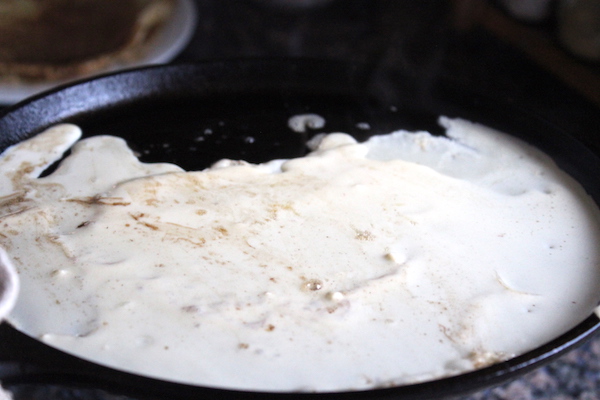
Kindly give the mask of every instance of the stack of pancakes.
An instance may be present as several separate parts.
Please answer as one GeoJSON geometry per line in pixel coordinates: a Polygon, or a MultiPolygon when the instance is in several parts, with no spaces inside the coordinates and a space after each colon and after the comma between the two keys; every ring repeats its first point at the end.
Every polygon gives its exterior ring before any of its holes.
{"type": "Polygon", "coordinates": [[[0,5],[0,81],[41,81],[69,79],[91,74],[98,71],[134,61],[143,57],[149,40],[171,15],[174,8],[174,0],[1,0],[0,5]]]}

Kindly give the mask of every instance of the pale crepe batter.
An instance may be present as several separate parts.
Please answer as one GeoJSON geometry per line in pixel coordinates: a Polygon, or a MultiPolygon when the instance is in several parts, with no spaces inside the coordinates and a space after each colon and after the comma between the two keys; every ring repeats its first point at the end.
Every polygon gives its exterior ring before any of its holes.
{"type": "Polygon", "coordinates": [[[359,143],[346,134],[331,134],[312,140],[313,151],[305,157],[259,164],[225,160],[202,172],[186,172],[172,164],[141,164],[122,139],[104,135],[79,141],[81,131],[73,125],[60,125],[6,150],[0,158],[0,247],[5,248],[19,271],[22,293],[9,320],[14,326],[52,346],[114,368],[179,382],[235,389],[277,391],[346,391],[412,383],[462,373],[515,356],[557,337],[590,315],[600,297],[599,210],[577,182],[558,169],[551,159],[518,139],[466,121],[440,118],[448,137],[401,131],[359,143]],[[54,173],[42,178],[37,176],[72,146],[72,152],[54,173]]]}

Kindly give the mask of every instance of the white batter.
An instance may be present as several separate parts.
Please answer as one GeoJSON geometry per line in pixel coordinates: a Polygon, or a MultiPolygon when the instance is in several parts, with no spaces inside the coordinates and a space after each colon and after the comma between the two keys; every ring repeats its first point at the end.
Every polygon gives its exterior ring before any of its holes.
{"type": "Polygon", "coordinates": [[[77,142],[57,171],[41,179],[39,174],[80,138],[79,128],[69,125],[58,126],[7,150],[0,159],[0,246],[6,249],[20,272],[21,294],[9,321],[21,330],[67,352],[120,369],[179,382],[236,389],[278,391],[332,391],[362,389],[417,382],[464,372],[512,357],[556,337],[590,315],[600,297],[599,210],[576,182],[558,169],[548,157],[516,139],[469,122],[442,118],[448,138],[401,131],[358,144],[347,134],[332,134],[313,141],[314,151],[306,157],[257,165],[225,160],[202,172],[186,172],[171,164],[141,164],[121,139],[104,135],[77,142]]]}

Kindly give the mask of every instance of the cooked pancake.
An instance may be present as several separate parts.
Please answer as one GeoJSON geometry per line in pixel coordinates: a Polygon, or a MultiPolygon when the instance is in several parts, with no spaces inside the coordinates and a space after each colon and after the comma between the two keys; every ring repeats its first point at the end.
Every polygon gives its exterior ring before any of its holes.
{"type": "Polygon", "coordinates": [[[131,61],[143,56],[147,41],[172,13],[174,0],[5,0],[0,3],[0,80],[26,80],[31,81],[69,79],[85,75],[126,62],[131,61]]]}

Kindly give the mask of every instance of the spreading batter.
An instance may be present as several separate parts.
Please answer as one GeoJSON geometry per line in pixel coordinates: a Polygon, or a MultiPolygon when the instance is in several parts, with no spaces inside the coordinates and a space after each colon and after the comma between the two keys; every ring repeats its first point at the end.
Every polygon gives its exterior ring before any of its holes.
{"type": "Polygon", "coordinates": [[[186,172],[171,164],[141,164],[121,138],[102,136],[81,140],[79,127],[60,125],[6,150],[0,158],[0,246],[7,250],[21,277],[21,293],[10,320],[15,327],[57,348],[115,368],[174,381],[227,388],[275,391],[330,391],[364,389],[417,382],[468,371],[518,355],[560,335],[590,315],[600,296],[600,212],[582,188],[541,152],[512,137],[466,121],[441,118],[448,137],[400,131],[359,144],[347,134],[330,134],[311,141],[312,151],[307,157],[256,164],[225,160],[202,172],[186,172]],[[50,175],[40,178],[39,174],[72,147],[72,151],[50,175]]]}

